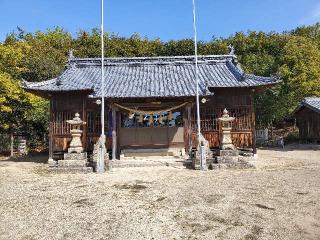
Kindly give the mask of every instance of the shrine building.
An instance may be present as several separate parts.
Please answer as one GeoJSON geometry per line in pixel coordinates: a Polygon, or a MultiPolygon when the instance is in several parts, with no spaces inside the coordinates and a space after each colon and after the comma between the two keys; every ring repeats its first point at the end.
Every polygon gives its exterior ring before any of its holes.
{"type": "MultiPolygon", "coordinates": [[[[106,146],[109,151],[114,153],[112,158],[116,159],[137,152],[148,154],[157,149],[168,153],[187,157],[197,145],[196,103],[196,88],[194,56],[179,56],[175,57],[109,58],[104,59],[105,81],[105,133],[107,137],[106,146]]],[[[231,134],[233,144],[239,149],[252,152],[256,152],[255,137],[255,126],[254,95],[280,81],[274,77],[264,77],[247,74],[242,70],[234,54],[228,55],[218,55],[198,56],[201,127],[202,134],[208,141],[211,149],[219,148],[220,144],[219,139],[220,129],[218,119],[222,114],[223,110],[227,108],[231,116],[235,118],[231,134]]],[[[87,152],[92,152],[93,148],[101,133],[101,124],[100,120],[101,108],[99,104],[101,97],[101,58],[75,58],[71,55],[63,72],[56,78],[40,82],[23,82],[25,90],[50,100],[49,149],[49,158],[59,159],[67,149],[71,139],[70,128],[66,121],[73,118],[75,113],[79,113],[82,120],[86,122],[83,128],[82,145],[87,152]]]]}

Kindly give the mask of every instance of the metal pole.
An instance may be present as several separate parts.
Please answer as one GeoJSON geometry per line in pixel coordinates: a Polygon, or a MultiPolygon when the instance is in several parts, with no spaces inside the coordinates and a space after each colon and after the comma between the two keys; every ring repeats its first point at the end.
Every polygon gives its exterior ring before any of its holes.
{"type": "Polygon", "coordinates": [[[104,122],[105,117],[104,113],[105,107],[104,86],[105,88],[104,79],[104,2],[105,1],[101,0],[101,128],[100,145],[101,143],[99,150],[100,150],[99,157],[97,165],[97,172],[102,173],[104,172],[104,168],[105,148],[105,126],[104,122]]]}
{"type": "Polygon", "coordinates": [[[201,143],[201,132],[200,115],[199,96],[199,81],[198,74],[199,76],[198,67],[198,62],[197,43],[197,37],[196,18],[196,9],[195,0],[192,0],[193,6],[193,20],[194,38],[194,42],[195,62],[195,68],[196,88],[196,99],[197,119],[197,132],[199,148],[200,154],[199,153],[200,159],[200,168],[201,170],[204,163],[203,162],[203,157],[201,143]]]}
{"type": "Polygon", "coordinates": [[[101,0],[101,99],[102,103],[101,104],[101,136],[105,136],[104,115],[105,100],[104,97],[104,9],[103,11],[104,5],[104,0],[101,0]]]}

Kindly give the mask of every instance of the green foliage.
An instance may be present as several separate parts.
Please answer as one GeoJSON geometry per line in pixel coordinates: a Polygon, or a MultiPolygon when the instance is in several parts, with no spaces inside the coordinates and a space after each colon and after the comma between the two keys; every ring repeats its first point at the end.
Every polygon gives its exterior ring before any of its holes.
{"type": "Polygon", "coordinates": [[[27,103],[25,95],[22,90],[18,81],[13,80],[9,74],[0,72],[0,130],[8,129],[18,125],[23,118],[24,112],[23,110],[27,107],[27,103]]]}
{"type": "Polygon", "coordinates": [[[11,132],[18,133],[23,132],[28,134],[26,135],[38,134],[37,131],[39,131],[41,135],[46,131],[47,119],[48,111],[47,102],[39,97],[33,95],[25,92],[22,90],[20,82],[18,80],[14,80],[8,73],[0,73],[0,132],[11,132]]]}
{"type": "Polygon", "coordinates": [[[285,144],[287,144],[297,142],[299,141],[299,132],[297,129],[296,131],[290,132],[289,132],[287,136],[285,136],[284,140],[285,144]]]}
{"type": "Polygon", "coordinates": [[[30,46],[30,50],[28,52],[25,56],[25,68],[28,69],[22,76],[25,80],[30,81],[34,81],[36,82],[50,79],[56,77],[60,73],[64,66],[66,62],[69,50],[72,48],[73,41],[71,35],[60,28],[57,28],[53,30],[49,30],[45,33],[41,32],[37,32],[34,34],[22,34],[20,37],[20,42],[26,42],[30,46]]]}

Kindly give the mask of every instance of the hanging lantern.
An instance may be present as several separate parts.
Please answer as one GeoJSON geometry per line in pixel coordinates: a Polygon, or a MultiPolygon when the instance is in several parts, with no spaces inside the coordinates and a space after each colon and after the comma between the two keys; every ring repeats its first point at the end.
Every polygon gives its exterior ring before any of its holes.
{"type": "Polygon", "coordinates": [[[138,122],[141,123],[143,122],[144,118],[143,119],[143,114],[140,114],[139,117],[138,122]]]}

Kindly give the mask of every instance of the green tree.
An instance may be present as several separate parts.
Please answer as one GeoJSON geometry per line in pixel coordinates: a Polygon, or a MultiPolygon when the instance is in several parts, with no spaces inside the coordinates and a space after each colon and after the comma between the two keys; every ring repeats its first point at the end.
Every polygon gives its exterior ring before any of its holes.
{"type": "Polygon", "coordinates": [[[55,28],[44,33],[39,31],[34,34],[26,33],[20,36],[21,37],[20,41],[24,41],[30,46],[30,50],[28,51],[24,57],[25,61],[23,66],[28,70],[21,75],[25,80],[38,82],[56,77],[63,69],[67,60],[68,53],[72,48],[73,40],[70,34],[66,32],[60,28],[55,28]]]}

